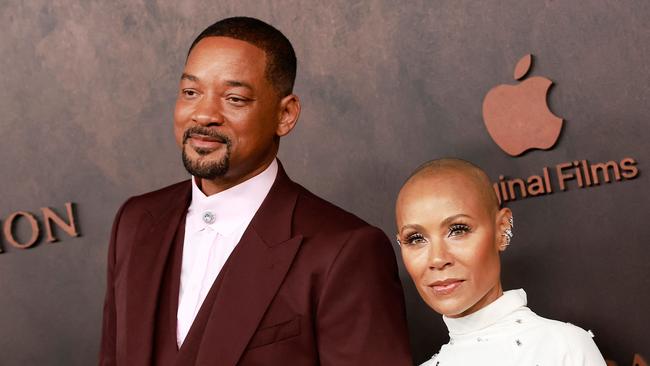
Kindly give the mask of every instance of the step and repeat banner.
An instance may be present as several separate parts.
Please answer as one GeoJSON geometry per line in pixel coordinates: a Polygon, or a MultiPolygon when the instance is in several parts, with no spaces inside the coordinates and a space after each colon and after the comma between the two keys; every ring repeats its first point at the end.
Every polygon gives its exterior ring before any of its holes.
{"type": "MultiPolygon", "coordinates": [[[[485,168],[499,198],[516,216],[515,238],[501,257],[504,289],[526,288],[531,308],[541,316],[567,321],[594,332],[597,345],[612,365],[643,364],[650,356],[650,230],[649,219],[650,99],[650,7],[646,0],[608,1],[411,1],[315,2],[293,1],[99,1],[1,1],[0,6],[0,185],[0,365],[88,365],[97,362],[109,231],[117,208],[125,199],[187,178],[172,132],[172,114],[180,75],[190,42],[203,28],[221,18],[237,15],[255,16],[276,26],[293,42],[298,58],[296,89],[303,107],[298,127],[281,142],[280,158],[290,176],[317,194],[362,217],[395,237],[394,201],[406,176],[422,162],[441,157],[460,157],[485,168]]],[[[403,267],[395,247],[405,292],[414,361],[423,363],[449,339],[443,321],[421,301],[403,267]]]]}

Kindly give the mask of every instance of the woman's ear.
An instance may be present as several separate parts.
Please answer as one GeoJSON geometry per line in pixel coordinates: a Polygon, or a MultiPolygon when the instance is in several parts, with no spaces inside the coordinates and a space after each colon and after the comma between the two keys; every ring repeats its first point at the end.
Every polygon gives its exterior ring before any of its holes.
{"type": "Polygon", "coordinates": [[[495,236],[496,234],[495,242],[499,251],[504,251],[510,244],[511,240],[513,236],[514,222],[512,212],[509,208],[502,208],[497,212],[496,217],[496,229],[495,236]]]}
{"type": "Polygon", "coordinates": [[[281,99],[280,102],[279,121],[276,130],[276,134],[281,137],[287,135],[295,126],[299,117],[301,109],[299,98],[294,94],[290,94],[281,99]]]}

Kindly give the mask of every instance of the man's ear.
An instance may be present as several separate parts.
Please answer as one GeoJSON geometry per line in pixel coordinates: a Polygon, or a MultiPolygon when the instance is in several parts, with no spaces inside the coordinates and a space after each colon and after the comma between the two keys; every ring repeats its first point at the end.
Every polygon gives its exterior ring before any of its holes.
{"type": "Polygon", "coordinates": [[[508,231],[512,235],[513,226],[512,223],[513,223],[512,218],[513,218],[512,211],[508,208],[502,208],[497,212],[496,217],[496,222],[495,243],[498,250],[502,251],[506,249],[509,244],[512,237],[508,238],[507,235],[508,231]]]}
{"type": "Polygon", "coordinates": [[[300,114],[301,108],[299,98],[294,94],[290,94],[281,99],[280,103],[279,118],[278,124],[276,130],[276,134],[281,137],[287,135],[295,126],[298,120],[300,114]]]}

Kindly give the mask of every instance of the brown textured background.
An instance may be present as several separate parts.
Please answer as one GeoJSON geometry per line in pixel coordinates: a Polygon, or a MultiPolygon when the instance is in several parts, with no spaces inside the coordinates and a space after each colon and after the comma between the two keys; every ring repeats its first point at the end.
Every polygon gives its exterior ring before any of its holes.
{"type": "MultiPolygon", "coordinates": [[[[47,204],[62,214],[65,201],[76,201],[82,236],[19,251],[0,239],[0,365],[90,365],[96,361],[104,284],[105,256],[110,225],[117,207],[128,197],[186,178],[172,134],[171,119],[177,84],[188,45],[203,28],[219,18],[235,15],[256,16],[277,26],[293,41],[299,61],[296,92],[302,97],[303,113],[297,129],[282,144],[280,156],[290,175],[316,193],[357,214],[394,236],[393,201],[403,178],[421,162],[440,156],[460,156],[484,166],[495,180],[499,173],[521,178],[540,173],[542,167],[578,159],[599,162],[631,156],[638,160],[641,173],[637,179],[518,201],[510,205],[517,219],[515,240],[504,256],[504,287],[526,287],[532,309],[543,316],[565,320],[594,331],[600,351],[623,366],[631,363],[634,351],[650,356],[650,271],[648,170],[650,97],[650,3],[645,0],[611,1],[369,1],[356,3],[344,1],[144,1],[0,1],[0,221],[16,210],[36,212],[47,204]],[[544,75],[557,82],[548,99],[553,111],[566,120],[558,145],[551,152],[534,151],[517,158],[508,157],[489,138],[480,114],[484,94],[498,83],[511,83],[515,61],[528,52],[536,56],[531,75],[544,75]]],[[[422,363],[446,341],[446,331],[439,317],[425,307],[403,272],[415,360],[422,363]]]]}

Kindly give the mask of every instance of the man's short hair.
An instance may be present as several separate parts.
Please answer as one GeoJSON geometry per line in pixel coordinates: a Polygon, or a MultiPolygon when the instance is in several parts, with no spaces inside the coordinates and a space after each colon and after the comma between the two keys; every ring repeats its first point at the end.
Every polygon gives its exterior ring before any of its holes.
{"type": "Polygon", "coordinates": [[[188,55],[199,41],[207,37],[227,37],[247,42],[263,50],[266,55],[266,77],[281,97],[292,94],[296,73],[296,58],[294,50],[289,40],[278,30],[272,26],[258,19],[247,17],[231,17],[219,21],[206,28],[193,42],[189,50],[188,55]]]}

